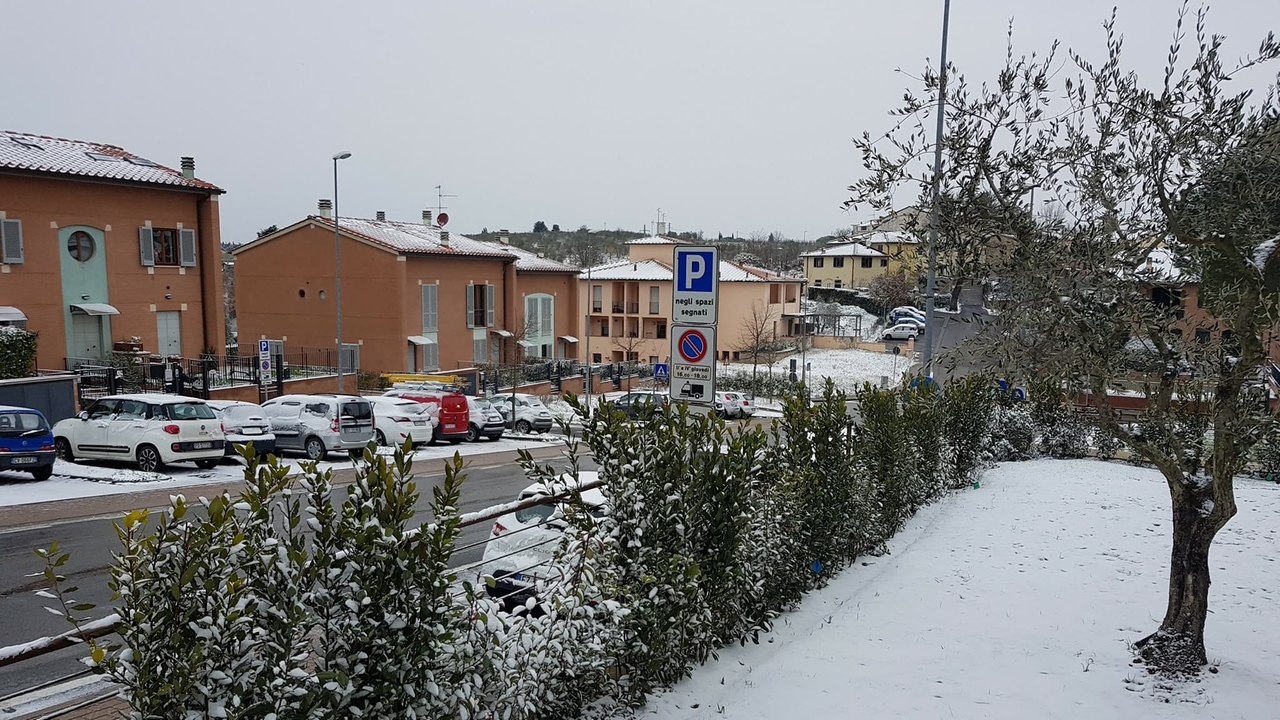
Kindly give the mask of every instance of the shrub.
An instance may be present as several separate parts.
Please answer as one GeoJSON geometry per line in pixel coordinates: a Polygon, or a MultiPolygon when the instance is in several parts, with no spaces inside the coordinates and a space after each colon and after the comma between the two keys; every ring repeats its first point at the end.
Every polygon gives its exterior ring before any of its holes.
{"type": "Polygon", "coordinates": [[[36,356],[38,340],[38,333],[12,326],[0,326],[0,379],[7,379],[29,377],[36,375],[36,356]]]}
{"type": "Polygon", "coordinates": [[[989,380],[980,376],[972,376],[950,381],[943,390],[941,400],[944,416],[943,436],[952,458],[950,478],[952,487],[963,487],[974,479],[986,460],[990,459],[989,446],[991,422],[994,412],[994,403],[989,380]]]}
{"type": "Polygon", "coordinates": [[[1280,421],[1270,427],[1268,434],[1253,448],[1253,460],[1257,465],[1257,477],[1262,479],[1280,482],[1280,421]]]}

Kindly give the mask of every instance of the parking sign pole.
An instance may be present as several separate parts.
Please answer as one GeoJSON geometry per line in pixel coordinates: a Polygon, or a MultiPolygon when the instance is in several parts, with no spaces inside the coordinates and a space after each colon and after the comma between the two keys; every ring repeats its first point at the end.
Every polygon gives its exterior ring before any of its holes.
{"type": "Polygon", "coordinates": [[[717,356],[717,344],[719,257],[717,247],[676,246],[673,256],[675,286],[673,290],[671,333],[672,348],[668,376],[668,393],[671,400],[682,400],[696,405],[713,406],[715,401],[715,376],[717,356]]]}

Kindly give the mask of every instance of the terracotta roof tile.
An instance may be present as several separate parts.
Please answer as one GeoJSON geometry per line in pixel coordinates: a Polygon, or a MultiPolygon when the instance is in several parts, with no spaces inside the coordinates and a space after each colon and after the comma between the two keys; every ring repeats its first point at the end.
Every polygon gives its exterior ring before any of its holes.
{"type": "Polygon", "coordinates": [[[182,187],[222,193],[223,189],[202,180],[185,178],[180,171],[165,167],[112,145],[44,136],[12,131],[0,131],[0,172],[4,169],[176,187],[182,187]]]}

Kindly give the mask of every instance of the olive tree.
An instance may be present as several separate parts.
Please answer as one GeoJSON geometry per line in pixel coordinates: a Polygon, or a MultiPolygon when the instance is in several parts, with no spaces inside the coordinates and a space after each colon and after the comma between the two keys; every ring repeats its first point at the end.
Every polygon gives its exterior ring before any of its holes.
{"type": "Polygon", "coordinates": [[[1170,493],[1173,520],[1167,608],[1156,631],[1134,643],[1141,657],[1153,668],[1170,673],[1197,673],[1206,662],[1204,636],[1210,579],[1209,554],[1214,538],[1237,512],[1233,480],[1273,421],[1259,377],[1276,334],[1280,288],[1280,261],[1274,251],[1280,231],[1280,111],[1275,94],[1255,95],[1251,87],[1266,85],[1280,46],[1270,33],[1250,56],[1228,65],[1223,38],[1206,30],[1207,9],[1191,14],[1182,6],[1162,76],[1149,84],[1128,66],[1114,15],[1103,23],[1107,52],[1097,63],[1073,51],[1061,58],[1056,42],[1045,54],[1015,55],[1011,36],[1004,67],[989,84],[972,85],[952,67],[928,70],[896,111],[897,123],[886,134],[856,138],[868,173],[851,187],[850,204],[888,209],[894,192],[918,187],[923,208],[932,209],[934,173],[923,160],[935,148],[929,135],[942,86],[946,86],[946,129],[938,194],[949,204],[980,210],[984,232],[1000,236],[1003,250],[967,258],[979,277],[999,280],[1000,292],[988,300],[995,313],[972,345],[990,366],[1010,378],[1031,376],[1062,388],[1064,398],[1088,402],[1103,437],[1122,442],[1163,474],[1170,493]],[[1108,398],[1118,386],[1140,390],[1146,407],[1136,416],[1123,416],[1108,398]],[[1061,210],[1037,215],[1027,208],[1034,190],[1061,210]]]}

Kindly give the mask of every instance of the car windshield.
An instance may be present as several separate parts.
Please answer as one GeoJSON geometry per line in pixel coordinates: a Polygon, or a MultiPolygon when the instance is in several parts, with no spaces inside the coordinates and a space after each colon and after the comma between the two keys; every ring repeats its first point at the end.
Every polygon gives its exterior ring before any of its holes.
{"type": "Polygon", "coordinates": [[[166,417],[172,420],[210,420],[215,419],[215,415],[209,407],[203,403],[180,403],[167,405],[163,406],[166,417]]]}
{"type": "Polygon", "coordinates": [[[18,437],[44,434],[48,428],[40,414],[25,412],[0,414],[0,437],[18,437]]]}
{"type": "Polygon", "coordinates": [[[249,406],[233,406],[223,411],[224,416],[230,419],[240,420],[263,416],[263,412],[260,408],[249,406]]]}

